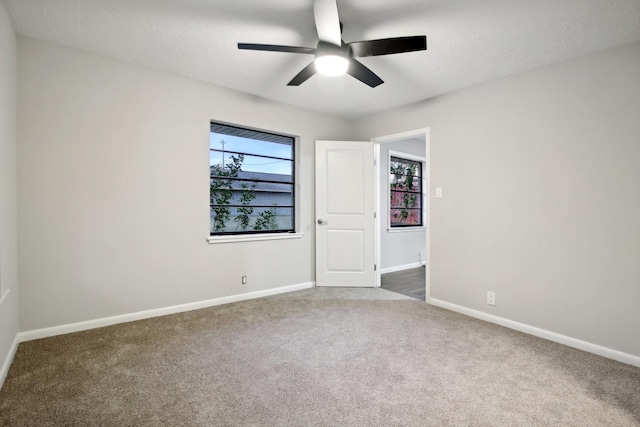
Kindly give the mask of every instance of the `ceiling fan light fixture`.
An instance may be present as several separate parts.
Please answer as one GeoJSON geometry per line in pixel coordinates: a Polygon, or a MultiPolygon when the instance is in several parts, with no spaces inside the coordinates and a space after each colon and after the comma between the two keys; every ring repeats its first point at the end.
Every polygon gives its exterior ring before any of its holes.
{"type": "Polygon", "coordinates": [[[347,43],[342,40],[342,24],[339,17],[337,7],[337,0],[313,0],[315,25],[318,36],[318,42],[315,49],[307,47],[246,43],[238,43],[238,49],[278,52],[284,52],[315,55],[315,60],[306,66],[288,82],[286,86],[299,86],[317,73],[329,76],[338,76],[347,73],[356,79],[370,87],[374,88],[385,82],[381,78],[355,58],[398,54],[426,50],[426,36],[414,36],[396,37],[347,43]]]}
{"type": "Polygon", "coordinates": [[[348,68],[349,63],[348,59],[343,56],[333,55],[324,55],[316,57],[315,61],[314,61],[317,72],[323,75],[328,76],[339,76],[345,74],[348,68]]]}

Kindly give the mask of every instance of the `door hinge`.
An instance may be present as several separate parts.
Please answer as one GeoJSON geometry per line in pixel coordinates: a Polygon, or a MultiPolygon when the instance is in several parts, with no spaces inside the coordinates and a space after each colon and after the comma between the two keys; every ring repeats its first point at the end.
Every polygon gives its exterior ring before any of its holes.
{"type": "Polygon", "coordinates": [[[377,271],[377,266],[378,265],[374,264],[374,271],[377,271]]]}
{"type": "Polygon", "coordinates": [[[378,218],[377,217],[377,215],[375,211],[373,215],[374,219],[378,218]]]}

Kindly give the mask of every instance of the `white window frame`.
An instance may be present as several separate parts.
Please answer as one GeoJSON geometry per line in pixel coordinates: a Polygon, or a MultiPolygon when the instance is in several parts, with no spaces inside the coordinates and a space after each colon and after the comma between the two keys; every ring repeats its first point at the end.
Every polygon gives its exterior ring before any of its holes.
{"type": "MultiPolygon", "coordinates": [[[[294,156],[293,160],[294,180],[294,232],[259,233],[226,235],[210,235],[210,228],[208,229],[207,243],[212,244],[234,243],[273,240],[282,240],[299,239],[305,236],[300,231],[300,185],[299,181],[300,177],[299,166],[299,137],[283,132],[268,130],[216,120],[210,120],[209,124],[214,123],[267,133],[285,136],[293,139],[293,150],[294,156]]],[[[210,175],[210,164],[208,167],[208,175],[210,175]]],[[[210,219],[208,222],[210,227],[210,219]]]]}

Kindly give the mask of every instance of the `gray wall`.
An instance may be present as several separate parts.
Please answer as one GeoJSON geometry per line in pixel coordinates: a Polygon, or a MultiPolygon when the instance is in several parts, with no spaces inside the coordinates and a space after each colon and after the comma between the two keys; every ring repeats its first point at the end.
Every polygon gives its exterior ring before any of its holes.
{"type": "MultiPolygon", "coordinates": [[[[637,337],[640,265],[640,90],[640,47],[638,43],[492,82],[350,123],[214,86],[34,40],[18,38],[18,191],[20,278],[20,330],[24,331],[312,281],[314,277],[313,202],[313,143],[314,139],[367,139],[427,127],[431,130],[431,195],[436,186],[444,187],[444,199],[432,199],[431,297],[640,356],[640,341],[637,337]],[[208,128],[211,118],[300,136],[301,240],[206,245],[208,225],[208,128]],[[497,291],[497,307],[485,305],[486,290],[497,291]],[[249,275],[249,285],[240,286],[240,275],[249,275]]],[[[17,295],[15,189],[15,73],[11,70],[14,37],[1,10],[2,99],[0,103],[1,199],[2,286],[12,290],[0,310],[0,352],[14,336],[17,295]]]]}
{"type": "Polygon", "coordinates": [[[23,37],[18,39],[19,218],[21,292],[20,299],[20,330],[25,331],[291,285],[313,282],[315,277],[313,211],[314,143],[315,139],[350,139],[350,123],[241,93],[23,37]],[[301,239],[208,245],[206,239],[209,233],[209,123],[211,119],[299,136],[299,181],[301,239]],[[248,275],[248,285],[241,285],[241,275],[248,275]]]}
{"type": "Polygon", "coordinates": [[[388,231],[389,201],[389,150],[410,154],[425,158],[425,140],[417,138],[382,143],[380,147],[380,163],[381,167],[380,182],[381,195],[380,229],[381,268],[385,269],[420,263],[419,251],[422,256],[422,260],[426,260],[425,247],[426,234],[424,230],[411,230],[407,229],[388,231]]]}
{"type": "Polygon", "coordinates": [[[426,127],[430,128],[431,158],[431,195],[437,186],[443,186],[444,198],[431,198],[431,297],[635,355],[640,356],[638,328],[640,321],[640,61],[640,42],[502,79],[355,121],[352,128],[354,139],[366,139],[426,127]],[[497,304],[494,308],[485,304],[487,290],[496,291],[497,304]]]}
{"type": "Polygon", "coordinates": [[[0,1],[0,289],[0,299],[0,367],[0,387],[3,379],[5,365],[18,330],[18,272],[17,249],[17,209],[16,132],[16,39],[10,19],[3,2],[0,1]],[[2,299],[2,293],[7,295],[2,299]]]}

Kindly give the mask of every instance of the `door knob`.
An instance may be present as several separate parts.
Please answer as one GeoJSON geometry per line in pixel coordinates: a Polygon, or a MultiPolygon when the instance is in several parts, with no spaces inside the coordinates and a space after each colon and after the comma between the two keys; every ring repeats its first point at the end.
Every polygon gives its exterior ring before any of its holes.
{"type": "Polygon", "coordinates": [[[318,219],[317,222],[320,225],[326,225],[327,223],[328,222],[321,220],[323,219],[318,219]]]}

